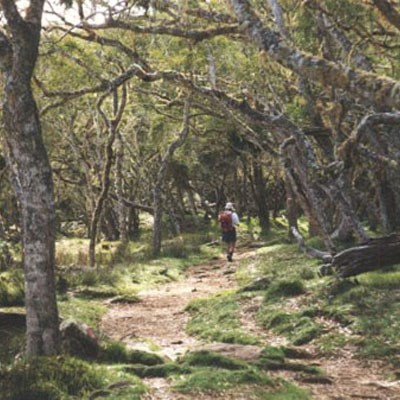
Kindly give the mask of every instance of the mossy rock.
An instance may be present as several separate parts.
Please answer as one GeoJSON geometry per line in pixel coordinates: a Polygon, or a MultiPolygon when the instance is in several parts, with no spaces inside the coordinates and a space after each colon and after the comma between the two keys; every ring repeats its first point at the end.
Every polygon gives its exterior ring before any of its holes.
{"type": "Polygon", "coordinates": [[[100,361],[120,363],[139,364],[147,366],[151,366],[164,364],[164,359],[156,354],[147,352],[142,350],[132,350],[127,348],[125,344],[118,342],[110,341],[101,347],[99,357],[100,361]]]}

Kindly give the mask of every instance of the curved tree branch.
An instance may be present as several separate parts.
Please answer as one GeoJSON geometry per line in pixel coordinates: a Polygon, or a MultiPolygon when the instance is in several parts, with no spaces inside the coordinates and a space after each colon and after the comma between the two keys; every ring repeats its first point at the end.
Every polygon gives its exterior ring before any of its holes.
{"type": "Polygon", "coordinates": [[[379,107],[400,108],[400,82],[390,78],[354,69],[314,56],[306,54],[295,48],[287,45],[279,34],[266,27],[251,8],[248,0],[229,0],[231,5],[243,29],[252,41],[258,45],[261,51],[265,51],[274,60],[283,66],[312,81],[320,83],[325,86],[344,89],[358,99],[365,105],[369,106],[374,105],[379,107]]]}

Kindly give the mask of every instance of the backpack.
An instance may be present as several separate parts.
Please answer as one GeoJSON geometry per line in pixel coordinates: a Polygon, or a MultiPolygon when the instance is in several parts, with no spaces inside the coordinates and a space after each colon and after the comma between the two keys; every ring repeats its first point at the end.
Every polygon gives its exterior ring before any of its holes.
{"type": "Polygon", "coordinates": [[[221,230],[224,232],[228,232],[234,230],[232,218],[232,213],[229,211],[225,211],[221,213],[220,214],[218,220],[220,224],[221,230]]]}

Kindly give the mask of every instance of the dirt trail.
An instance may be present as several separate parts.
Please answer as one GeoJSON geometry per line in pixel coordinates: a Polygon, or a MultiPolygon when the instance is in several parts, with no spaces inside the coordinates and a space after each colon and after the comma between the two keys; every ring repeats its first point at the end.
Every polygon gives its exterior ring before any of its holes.
{"type": "MultiPolygon", "coordinates": [[[[112,305],[102,321],[102,330],[111,338],[125,343],[132,348],[147,350],[156,349],[158,353],[173,359],[191,349],[204,348],[206,345],[197,339],[187,335],[184,328],[190,316],[183,310],[191,300],[206,297],[226,289],[237,288],[234,275],[238,262],[228,263],[222,258],[203,265],[190,267],[182,280],[165,284],[151,290],[140,292],[141,302],[133,304],[112,305]]],[[[338,400],[357,399],[400,400],[400,382],[392,383],[386,381],[383,375],[383,366],[378,362],[364,364],[354,357],[354,353],[351,348],[344,348],[333,357],[327,358],[317,355],[310,361],[323,369],[331,380],[332,384],[317,384],[298,381],[298,385],[310,388],[316,400],[338,400]]],[[[171,391],[167,380],[161,378],[145,379],[145,382],[151,389],[145,400],[234,399],[250,400],[252,396],[243,387],[243,392],[224,393],[219,396],[202,394],[190,395],[179,394],[171,391]]],[[[283,345],[285,340],[259,328],[252,317],[260,304],[260,299],[255,298],[248,304],[243,304],[240,317],[245,331],[259,336],[265,345],[283,345]]],[[[296,380],[301,379],[292,373],[277,372],[287,379],[296,380]]],[[[254,352],[254,346],[243,346],[242,357],[245,352],[254,352]]],[[[254,252],[237,255],[236,259],[254,256],[254,252]]],[[[313,355],[316,350],[309,346],[302,347],[313,355]]],[[[231,347],[233,352],[239,349],[231,347]]]]}

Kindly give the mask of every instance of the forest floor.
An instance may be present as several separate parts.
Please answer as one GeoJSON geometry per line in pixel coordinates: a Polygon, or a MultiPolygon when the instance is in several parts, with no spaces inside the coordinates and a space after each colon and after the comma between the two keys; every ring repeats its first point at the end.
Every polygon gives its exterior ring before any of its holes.
{"type": "MultiPolygon", "coordinates": [[[[146,350],[157,349],[157,353],[173,360],[189,350],[211,350],[235,358],[247,360],[257,357],[261,348],[253,345],[232,345],[220,343],[206,343],[185,333],[185,326],[191,316],[184,310],[188,303],[195,299],[204,298],[225,290],[237,288],[235,273],[239,259],[254,257],[255,252],[248,250],[236,255],[236,260],[229,264],[222,257],[209,263],[188,268],[183,279],[165,284],[139,293],[140,303],[111,305],[102,322],[102,331],[114,340],[122,341],[132,348],[146,350]]],[[[384,374],[385,366],[381,361],[360,360],[351,346],[345,346],[333,356],[322,355],[311,343],[299,347],[310,355],[310,359],[305,361],[322,368],[328,378],[325,383],[312,383],[301,380],[296,372],[284,371],[270,371],[272,375],[279,376],[309,390],[312,394],[312,398],[319,400],[332,399],[367,399],[400,400],[400,383],[387,381],[384,374]]],[[[171,389],[169,378],[146,378],[145,382],[150,388],[150,392],[143,398],[153,400],[220,399],[240,399],[247,400],[252,398],[248,388],[237,387],[234,391],[220,393],[182,394],[171,389]]],[[[254,318],[260,301],[256,297],[243,303],[240,312],[240,318],[243,330],[260,338],[263,346],[282,345],[286,343],[285,339],[257,326],[254,318]]]]}

